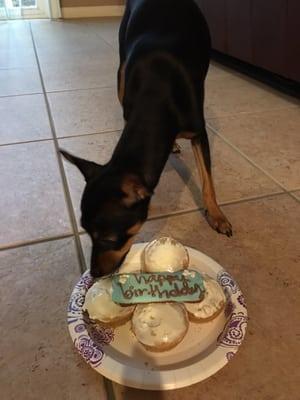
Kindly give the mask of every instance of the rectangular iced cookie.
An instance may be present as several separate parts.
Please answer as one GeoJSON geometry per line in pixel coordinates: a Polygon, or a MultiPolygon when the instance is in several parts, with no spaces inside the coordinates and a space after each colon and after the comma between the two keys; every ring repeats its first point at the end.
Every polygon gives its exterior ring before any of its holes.
{"type": "Polygon", "coordinates": [[[167,272],[151,273],[132,273],[115,275],[112,280],[112,300],[119,304],[134,304],[162,302],[199,302],[203,298],[205,290],[202,277],[199,272],[191,270],[185,270],[179,272],[171,273],[167,272]]]}

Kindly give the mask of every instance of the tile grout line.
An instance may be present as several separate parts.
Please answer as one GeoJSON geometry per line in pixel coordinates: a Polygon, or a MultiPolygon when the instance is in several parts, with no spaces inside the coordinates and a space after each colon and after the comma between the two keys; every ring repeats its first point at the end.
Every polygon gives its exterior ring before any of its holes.
{"type": "Polygon", "coordinates": [[[263,110],[250,111],[230,112],[219,115],[221,116],[211,117],[206,117],[206,121],[213,120],[224,119],[229,118],[235,116],[249,116],[258,114],[259,115],[264,113],[268,113],[281,111],[290,110],[294,110],[298,108],[300,106],[297,104],[293,105],[277,107],[263,110]]]}
{"type": "Polygon", "coordinates": [[[39,95],[43,95],[43,93],[41,92],[34,92],[32,93],[24,93],[18,94],[4,95],[0,95],[0,100],[3,99],[17,97],[34,96],[39,95]]]}
{"type": "Polygon", "coordinates": [[[74,237],[74,233],[68,233],[70,234],[65,234],[52,236],[48,237],[35,239],[27,241],[22,241],[9,244],[4,246],[0,245],[0,252],[3,251],[14,249],[16,249],[28,246],[40,244],[49,242],[54,241],[61,240],[74,237]]]}
{"type": "MultiPolygon", "coordinates": [[[[2,246],[0,244],[0,252],[3,251],[33,245],[42,243],[50,241],[61,240],[67,238],[75,237],[73,233],[69,233],[71,234],[66,234],[37,239],[29,241],[25,241],[2,246]]],[[[180,210],[163,214],[158,214],[148,218],[146,222],[149,222],[157,220],[189,214],[201,211],[205,211],[203,207],[196,207],[188,209],[180,210]]],[[[270,198],[285,194],[287,194],[283,191],[276,192],[263,195],[244,198],[240,200],[236,200],[225,202],[217,203],[222,207],[233,205],[247,203],[245,202],[270,198]]],[[[83,230],[78,230],[79,237],[88,234],[83,230]]],[[[290,195],[294,198],[292,191],[290,195]]],[[[295,197],[295,200],[300,200],[295,197]]]]}
{"type": "MultiPolygon", "coordinates": [[[[66,136],[58,136],[57,139],[59,140],[63,139],[87,137],[95,135],[109,134],[112,133],[119,133],[122,131],[119,129],[115,130],[110,130],[106,131],[98,132],[83,134],[77,134],[66,136]]],[[[53,141],[53,137],[50,138],[38,139],[23,141],[22,141],[7,143],[0,143],[0,147],[16,145],[23,144],[28,144],[32,143],[41,142],[53,141]]]]}
{"type": "Polygon", "coordinates": [[[76,219],[73,207],[70,193],[66,176],[63,165],[63,162],[58,150],[59,150],[59,146],[54,123],[53,117],[51,111],[50,104],[46,90],[44,81],[38,56],[33,34],[31,22],[29,22],[29,27],[38,69],[40,79],[42,88],[50,126],[53,138],[54,148],[55,146],[57,160],[62,182],[64,195],[72,229],[74,234],[77,255],[79,263],[80,272],[83,272],[86,268],[85,260],[78,231],[76,219]]]}
{"type": "Polygon", "coordinates": [[[115,48],[108,42],[107,41],[100,33],[99,35],[96,31],[95,35],[100,38],[101,38],[101,39],[106,45],[110,47],[110,49],[114,50],[115,52],[115,48]]]}
{"type": "MultiPolygon", "coordinates": [[[[95,90],[108,89],[114,89],[114,86],[94,86],[96,87],[80,88],[67,89],[59,90],[54,90],[46,91],[47,94],[66,93],[70,92],[87,91],[95,90]]],[[[0,95],[0,99],[2,99],[16,97],[32,96],[37,95],[42,95],[45,93],[41,92],[33,92],[29,93],[11,94],[4,95],[0,95]]]]}
{"type": "MultiPolygon", "coordinates": [[[[287,193],[283,191],[277,191],[275,192],[261,195],[257,196],[253,196],[245,197],[242,199],[227,201],[222,202],[218,202],[219,207],[226,207],[232,205],[247,203],[248,202],[258,200],[275,197],[287,193]]],[[[204,211],[206,209],[202,206],[198,207],[193,207],[188,209],[180,210],[163,214],[158,214],[148,218],[147,221],[152,221],[165,218],[178,216],[192,213],[200,211],[204,211]]],[[[85,233],[81,231],[80,234],[81,234],[85,233]]]]}
{"type": "Polygon", "coordinates": [[[117,400],[115,394],[113,386],[113,382],[107,378],[103,376],[103,380],[106,393],[107,396],[107,400],[117,400]]]}
{"type": "Polygon", "coordinates": [[[290,196],[298,202],[300,203],[300,197],[296,196],[295,193],[297,191],[293,192],[293,191],[289,193],[290,196]]]}
{"type": "Polygon", "coordinates": [[[0,143],[0,147],[10,146],[26,144],[35,143],[45,142],[49,142],[53,141],[53,137],[49,138],[39,139],[31,140],[27,140],[15,142],[5,143],[0,143]]]}
{"type": "Polygon", "coordinates": [[[66,136],[59,136],[58,138],[59,140],[64,139],[74,138],[81,137],[87,137],[95,135],[109,134],[114,133],[121,133],[122,131],[122,129],[113,129],[115,130],[110,130],[98,132],[82,134],[77,134],[66,136]]]}
{"type": "Polygon", "coordinates": [[[207,128],[210,130],[226,143],[229,146],[238,153],[252,165],[271,180],[287,194],[291,197],[295,198],[290,194],[290,191],[275,178],[268,172],[258,164],[249,157],[229,140],[220,133],[208,123],[207,124],[207,128]]]}
{"type": "Polygon", "coordinates": [[[244,197],[243,199],[231,200],[218,203],[221,205],[219,206],[226,206],[245,203],[245,202],[258,200],[268,198],[275,197],[279,195],[286,194],[286,192],[282,190],[278,190],[271,193],[262,194],[257,196],[252,196],[244,197]]]}
{"type": "Polygon", "coordinates": [[[51,90],[47,91],[48,94],[65,93],[70,92],[87,91],[95,90],[110,89],[114,89],[114,86],[112,85],[108,85],[110,86],[99,86],[84,88],[76,88],[55,90],[51,90]]]}
{"type": "MultiPolygon", "coordinates": [[[[96,30],[95,35],[95,36],[101,38],[102,41],[109,47],[114,50],[116,50],[114,46],[111,43],[107,42],[107,40],[103,37],[101,33],[98,33],[96,30]]],[[[88,26],[85,22],[85,26],[88,27],[88,26]]],[[[120,21],[118,22],[121,22],[121,18],[120,21]]]]}
{"type": "MultiPolygon", "coordinates": [[[[34,65],[30,66],[26,66],[24,67],[18,66],[19,67],[14,66],[8,67],[0,67],[0,71],[17,70],[23,70],[34,69],[37,67],[34,65]]],[[[5,95],[2,97],[6,97],[5,95]]]]}

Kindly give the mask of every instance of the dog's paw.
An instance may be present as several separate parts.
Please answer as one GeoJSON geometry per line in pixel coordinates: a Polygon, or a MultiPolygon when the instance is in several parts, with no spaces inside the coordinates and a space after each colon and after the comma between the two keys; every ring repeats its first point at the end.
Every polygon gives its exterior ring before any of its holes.
{"type": "Polygon", "coordinates": [[[206,209],[205,215],[208,222],[211,227],[219,233],[224,234],[228,237],[231,237],[233,234],[232,230],[232,226],[225,216],[221,211],[214,215],[210,214],[206,209]]]}

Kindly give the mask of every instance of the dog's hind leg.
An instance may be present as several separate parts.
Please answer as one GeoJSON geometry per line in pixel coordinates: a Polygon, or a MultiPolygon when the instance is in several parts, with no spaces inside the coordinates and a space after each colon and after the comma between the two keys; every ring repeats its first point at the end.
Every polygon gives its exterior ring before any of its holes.
{"type": "Polygon", "coordinates": [[[202,184],[202,189],[204,205],[206,209],[206,218],[211,227],[220,233],[226,234],[228,237],[232,236],[232,226],[220,209],[216,201],[216,197],[211,172],[211,164],[209,144],[208,138],[204,121],[201,131],[191,140],[194,154],[195,160],[202,184]]]}

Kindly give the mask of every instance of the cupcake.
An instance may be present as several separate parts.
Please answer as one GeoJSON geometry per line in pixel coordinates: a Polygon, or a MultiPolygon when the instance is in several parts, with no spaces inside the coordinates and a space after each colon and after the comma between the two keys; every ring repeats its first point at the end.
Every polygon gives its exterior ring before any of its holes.
{"type": "Polygon", "coordinates": [[[83,306],[83,310],[87,312],[89,316],[89,318],[98,322],[105,324],[117,326],[122,324],[128,321],[132,315],[134,310],[135,306],[121,306],[112,301],[112,277],[107,277],[99,280],[92,285],[89,289],[86,294],[85,301],[83,306]]]}
{"type": "Polygon", "coordinates": [[[147,350],[154,351],[165,351],[171,349],[181,342],[187,332],[189,323],[187,313],[185,308],[182,304],[168,303],[151,303],[153,304],[137,305],[132,318],[132,330],[138,340],[147,350]]]}
{"type": "Polygon", "coordinates": [[[193,303],[184,303],[191,321],[200,322],[207,322],[212,320],[218,316],[223,310],[226,302],[226,298],[224,293],[220,285],[214,280],[208,276],[204,276],[204,283],[205,291],[204,296],[201,302],[193,303]]]}
{"type": "Polygon", "coordinates": [[[148,273],[155,272],[176,272],[188,268],[189,262],[189,256],[187,251],[185,247],[179,242],[172,238],[168,237],[163,237],[153,241],[146,246],[143,253],[143,271],[148,273]]]}

